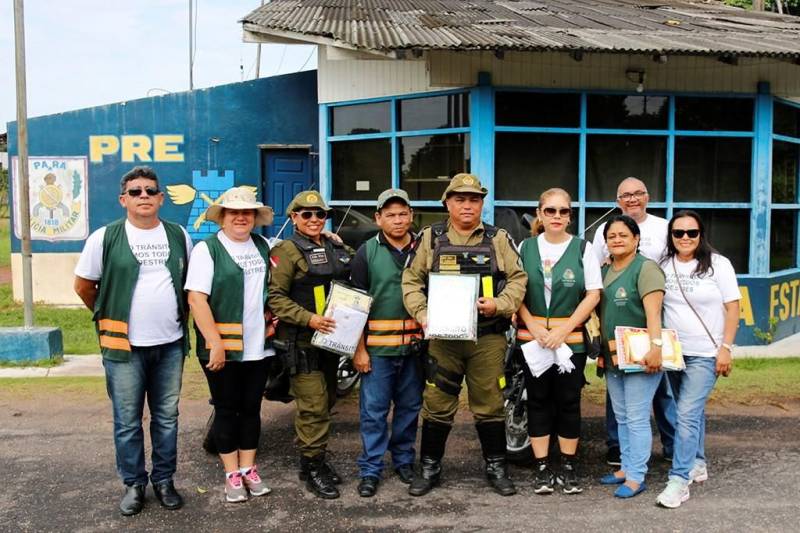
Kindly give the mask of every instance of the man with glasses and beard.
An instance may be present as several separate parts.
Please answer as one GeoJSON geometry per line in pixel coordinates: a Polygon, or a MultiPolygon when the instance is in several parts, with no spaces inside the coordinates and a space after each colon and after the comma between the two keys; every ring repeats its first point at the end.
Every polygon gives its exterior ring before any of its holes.
{"type": "Polygon", "coordinates": [[[145,398],[151,415],[152,469],[149,476],[155,495],[163,507],[172,510],[180,508],[184,501],[172,484],[177,462],[178,404],[181,388],[184,359],[188,352],[187,316],[188,312],[184,290],[187,261],[193,244],[182,226],[159,219],[158,212],[164,201],[156,173],[150,167],[138,166],[121,178],[119,202],[126,211],[126,217],[97,230],[87,240],[75,270],[75,291],[89,309],[93,311],[105,368],[107,391],[112,403],[117,470],[127,489],[118,509],[125,516],[137,514],[144,508],[147,477],[142,416],[145,398]]]}
{"type": "MultiPolygon", "coordinates": [[[[646,186],[639,178],[629,177],[621,181],[617,189],[617,203],[623,213],[634,219],[639,227],[640,233],[639,253],[649,259],[659,262],[665,254],[667,246],[668,221],[660,217],[647,213],[649,194],[646,186]]],[[[665,373],[653,400],[654,414],[661,438],[664,459],[671,460],[673,452],[676,420],[677,416],[675,400],[668,380],[665,373]]],[[[612,466],[621,466],[619,441],[616,421],[612,411],[610,399],[607,394],[606,401],[607,455],[606,462],[612,466]]],[[[596,230],[593,247],[602,265],[609,261],[609,254],[603,234],[606,223],[602,223],[596,230]]]]}
{"type": "Polygon", "coordinates": [[[337,370],[339,355],[311,346],[310,341],[314,332],[331,333],[335,327],[335,320],[322,316],[332,280],[349,280],[352,251],[322,233],[330,210],[317,191],[302,191],[294,197],[286,210],[296,230],[291,237],[274,245],[271,257],[271,279],[269,285],[269,308],[279,320],[275,344],[290,374],[291,391],[297,406],[295,418],[296,441],[300,452],[300,480],[306,482],[307,489],[317,496],[326,499],[334,499],[340,496],[337,486],[342,481],[325,457],[330,429],[330,411],[336,399],[337,370]]]}

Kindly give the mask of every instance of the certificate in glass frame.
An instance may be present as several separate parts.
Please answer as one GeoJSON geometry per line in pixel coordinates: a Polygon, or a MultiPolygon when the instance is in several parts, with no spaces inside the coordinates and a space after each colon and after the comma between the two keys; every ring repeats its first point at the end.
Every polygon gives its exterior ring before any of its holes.
{"type": "Polygon", "coordinates": [[[428,281],[428,292],[427,325],[426,338],[449,340],[469,340],[477,342],[478,322],[477,304],[480,279],[477,274],[452,274],[430,273],[428,281]]]}

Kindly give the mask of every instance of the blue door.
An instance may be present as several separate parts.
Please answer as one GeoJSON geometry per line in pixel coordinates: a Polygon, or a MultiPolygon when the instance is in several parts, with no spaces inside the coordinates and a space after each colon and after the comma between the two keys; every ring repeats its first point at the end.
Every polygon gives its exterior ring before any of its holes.
{"type": "MultiPolygon", "coordinates": [[[[262,189],[265,193],[264,202],[275,210],[274,222],[271,227],[266,228],[266,235],[271,237],[276,235],[287,219],[286,212],[289,203],[297,193],[310,188],[311,184],[311,173],[309,152],[304,150],[263,150],[262,155],[262,189]]],[[[280,237],[285,238],[292,234],[291,221],[280,237]]]]}

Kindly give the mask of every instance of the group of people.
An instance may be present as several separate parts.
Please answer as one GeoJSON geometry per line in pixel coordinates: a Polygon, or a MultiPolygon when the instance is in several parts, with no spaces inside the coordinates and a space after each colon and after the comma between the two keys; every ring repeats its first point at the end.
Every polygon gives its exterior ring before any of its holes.
{"type": "Polygon", "coordinates": [[[254,228],[272,224],[273,210],[257,201],[252,187],[234,187],[221,196],[203,215],[221,229],[195,247],[184,229],[157,216],[165,198],[153,169],[136,166],[121,179],[119,201],[127,216],[92,233],[75,269],[75,291],[94,314],[113,411],[117,470],[126,488],[119,507],[124,516],[142,511],[148,481],[162,507],[178,510],[184,503],[173,482],[177,460],[178,404],[184,360],[189,350],[188,317],[191,312],[197,334],[196,353],[206,377],[215,412],[211,435],[223,466],[225,501],[239,502],[271,492],[257,468],[261,402],[268,377],[278,371],[288,374],[296,409],[294,425],[299,456],[299,478],[318,498],[338,499],[341,479],[326,454],[336,393],[338,355],[311,345],[314,332],[333,333],[337,323],[323,312],[332,282],[342,282],[367,292],[374,302],[352,362],[362,374],[359,409],[362,450],[358,458],[360,497],[374,497],[384,476],[384,457],[389,451],[394,471],[413,497],[427,494],[441,482],[445,449],[465,381],[485,464],[487,483],[505,497],[518,492],[507,471],[504,404],[506,335],[515,319],[518,343],[534,341],[546,349],[570,348],[570,371],[555,365],[536,378],[526,367],[529,434],[535,461],[534,493],[582,493],[576,462],[581,425],[580,400],[588,349],[583,326],[596,308],[601,318],[603,341],[597,369],[606,375],[608,395],[609,462],[621,466],[599,482],[619,485],[614,495],[626,499],[642,492],[651,447],[650,404],[655,405],[665,453],[673,458],[667,486],[656,500],[665,507],[676,507],[689,498],[689,484],[708,479],[704,453],[705,403],[718,376],[731,370],[731,347],[738,322],[738,287],[731,263],[710,247],[701,218],[694,211],[678,211],[669,222],[646,213],[648,191],[640,179],[628,178],[619,185],[617,200],[622,211],[599,228],[593,245],[568,233],[573,209],[567,191],[551,188],[541,195],[531,236],[517,247],[505,230],[481,222],[486,190],[474,174],[456,174],[441,197],[449,217],[414,234],[412,205],[406,191],[391,188],[377,197],[375,221],[380,231],[354,251],[324,229],[330,209],[317,191],[300,191],[286,208],[295,232],[271,246],[254,228]],[[425,339],[428,320],[427,291],[430,273],[479,275],[477,341],[425,339]],[[653,343],[643,362],[644,372],[624,373],[617,366],[613,329],[620,325],[646,328],[653,343]],[[665,373],[661,366],[661,326],[679,331],[687,370],[665,373]],[[152,470],[146,472],[142,417],[145,400],[151,414],[152,470]],[[557,469],[549,459],[552,434],[556,436],[561,457],[557,469]],[[418,469],[415,448],[420,412],[422,419],[418,469]]]}

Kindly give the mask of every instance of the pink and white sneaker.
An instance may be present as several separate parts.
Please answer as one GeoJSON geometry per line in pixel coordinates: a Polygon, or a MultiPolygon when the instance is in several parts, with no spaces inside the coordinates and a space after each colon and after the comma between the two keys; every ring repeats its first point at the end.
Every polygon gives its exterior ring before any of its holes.
{"type": "Polygon", "coordinates": [[[226,501],[232,503],[243,502],[248,499],[248,493],[243,482],[243,477],[240,472],[236,472],[230,475],[226,475],[225,489],[226,501]]]}
{"type": "Polygon", "coordinates": [[[253,465],[244,475],[243,478],[244,484],[252,496],[261,496],[269,494],[271,490],[263,481],[260,477],[257,470],[257,466],[253,465]]]}

